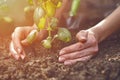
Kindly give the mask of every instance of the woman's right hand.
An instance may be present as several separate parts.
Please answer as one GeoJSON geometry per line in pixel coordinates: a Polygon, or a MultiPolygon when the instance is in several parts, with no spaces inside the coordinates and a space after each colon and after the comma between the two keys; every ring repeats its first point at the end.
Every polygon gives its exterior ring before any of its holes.
{"type": "Polygon", "coordinates": [[[78,40],[78,42],[66,47],[65,47],[60,51],[59,56],[59,62],[62,62],[66,65],[70,65],[74,64],[79,61],[86,61],[93,57],[98,51],[98,43],[96,38],[94,32],[92,32],[92,31],[88,29],[89,30],[82,30],[79,32],[78,32],[76,36],[78,40]]]}
{"type": "MultiPolygon", "coordinates": [[[[35,27],[27,26],[23,27],[17,27],[12,34],[11,38],[12,36],[12,41],[11,39],[9,50],[10,48],[10,55],[11,55],[16,59],[18,60],[19,58],[24,59],[26,55],[24,50],[23,47],[24,46],[30,45],[26,38],[31,31],[35,29],[35,27]]],[[[40,31],[37,35],[35,42],[36,40],[40,40],[39,41],[44,39],[46,34],[46,31],[40,31]]]]}

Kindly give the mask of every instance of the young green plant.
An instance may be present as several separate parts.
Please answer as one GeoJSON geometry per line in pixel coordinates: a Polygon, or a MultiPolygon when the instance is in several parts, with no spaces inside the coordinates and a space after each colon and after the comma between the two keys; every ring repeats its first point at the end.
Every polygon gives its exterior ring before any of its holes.
{"type": "Polygon", "coordinates": [[[58,23],[58,19],[55,17],[54,17],[56,12],[56,8],[57,9],[61,6],[62,2],[62,0],[37,0],[38,1],[37,3],[35,2],[36,0],[31,0],[27,1],[33,6],[34,5],[35,8],[33,18],[34,18],[34,22],[37,26],[37,30],[31,31],[27,37],[27,39],[30,44],[35,40],[36,34],[38,32],[42,30],[47,30],[48,32],[48,36],[44,41],[43,39],[42,44],[45,48],[49,48],[48,49],[52,47],[52,41],[56,38],[65,42],[69,42],[71,39],[71,35],[69,31],[70,30],[68,30],[65,28],[59,28],[57,24],[58,23]],[[57,28],[58,30],[57,34],[52,37],[52,31],[56,30],[57,28]],[[35,3],[37,4],[33,4],[34,3],[35,3]]]}

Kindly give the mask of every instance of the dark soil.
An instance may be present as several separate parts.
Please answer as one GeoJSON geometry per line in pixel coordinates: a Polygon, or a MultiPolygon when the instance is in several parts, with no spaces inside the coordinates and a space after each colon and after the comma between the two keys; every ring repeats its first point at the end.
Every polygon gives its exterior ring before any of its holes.
{"type": "MultiPolygon", "coordinates": [[[[90,60],[86,62],[79,62],[74,65],[70,66],[66,66],[61,63],[58,62],[58,54],[60,50],[61,49],[66,46],[67,46],[76,42],[74,35],[79,31],[75,30],[77,31],[72,31],[73,36],[73,40],[69,43],[64,43],[60,41],[56,40],[53,44],[53,48],[49,50],[44,48],[39,44],[41,43],[37,43],[25,48],[25,49],[27,56],[25,59],[26,60],[16,60],[12,57],[8,55],[9,53],[9,49],[10,37],[6,37],[4,38],[0,37],[0,80],[120,80],[120,32],[118,32],[114,34],[101,43],[99,45],[99,51],[95,57],[90,60]]],[[[98,4],[97,5],[91,6],[92,5],[95,4],[100,2],[95,2],[94,0],[86,0],[87,2],[92,1],[90,6],[86,4],[85,6],[83,3],[83,7],[86,6],[85,10],[87,10],[84,12],[87,18],[88,16],[88,20],[84,19],[83,18],[83,23],[81,20],[81,23],[89,24],[88,22],[92,20],[97,20],[95,23],[96,23],[105,17],[106,16],[104,15],[104,17],[98,17],[96,14],[102,15],[103,16],[103,14],[109,15],[108,14],[111,12],[107,13],[108,9],[112,7],[114,10],[114,5],[108,6],[104,9],[104,5],[102,2],[102,1],[106,1],[108,0],[95,0],[97,1],[101,1],[99,6],[98,4]],[[100,9],[101,10],[97,12],[98,9],[100,9]]],[[[110,4],[113,2],[120,1],[118,0],[109,0],[109,1],[113,1],[108,3],[110,4]]],[[[90,24],[88,27],[94,25],[94,23],[89,22],[91,23],[90,24]]],[[[80,25],[83,26],[83,25],[85,24],[80,25]]],[[[105,3],[108,4],[107,2],[105,3]]]]}
{"type": "MultiPolygon", "coordinates": [[[[58,62],[58,56],[59,50],[65,46],[69,45],[76,42],[76,41],[73,37],[74,41],[73,39],[70,43],[65,43],[56,40],[53,45],[53,48],[49,50],[46,49],[41,46],[38,43],[33,45],[24,49],[26,49],[27,58],[26,56],[25,60],[18,60],[18,61],[13,58],[8,56],[9,50],[8,45],[9,47],[10,37],[4,38],[0,38],[0,80],[120,80],[120,40],[120,32],[119,32],[115,34],[114,34],[100,44],[100,48],[98,54],[93,58],[87,62],[78,62],[77,64],[70,66],[65,66],[61,63],[58,62]]],[[[73,35],[74,37],[77,31],[76,32],[72,32],[74,33],[73,35]]]]}

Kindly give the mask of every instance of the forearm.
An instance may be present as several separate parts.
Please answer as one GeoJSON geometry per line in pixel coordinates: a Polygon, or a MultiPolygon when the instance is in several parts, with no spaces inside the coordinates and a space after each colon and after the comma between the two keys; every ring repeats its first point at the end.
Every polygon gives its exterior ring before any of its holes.
{"type": "Polygon", "coordinates": [[[120,29],[120,7],[118,7],[114,12],[105,19],[103,20],[99,23],[93,27],[88,30],[90,30],[94,32],[95,34],[95,36],[98,41],[99,42],[100,42],[110,35],[111,34],[117,30],[120,29]]]}
{"type": "Polygon", "coordinates": [[[63,17],[64,12],[66,12],[70,6],[70,0],[62,0],[62,6],[56,10],[55,18],[56,16],[59,20],[61,17],[62,15],[63,17]]]}

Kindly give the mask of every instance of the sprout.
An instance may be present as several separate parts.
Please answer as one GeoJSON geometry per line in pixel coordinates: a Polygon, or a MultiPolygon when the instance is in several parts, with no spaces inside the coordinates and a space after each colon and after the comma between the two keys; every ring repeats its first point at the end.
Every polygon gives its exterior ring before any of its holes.
{"type": "Polygon", "coordinates": [[[48,49],[52,47],[51,42],[52,44],[52,38],[50,37],[46,38],[48,39],[43,40],[43,41],[42,45],[46,48],[48,49]]]}
{"type": "Polygon", "coordinates": [[[50,24],[50,25],[53,30],[56,29],[58,21],[58,19],[56,18],[52,18],[50,24]]]}
{"type": "MultiPolygon", "coordinates": [[[[52,41],[56,38],[57,38],[65,42],[69,42],[71,39],[71,35],[69,31],[65,28],[57,28],[58,24],[58,19],[54,17],[56,12],[56,9],[60,7],[61,7],[62,3],[62,0],[35,0],[37,1],[32,0],[28,0],[28,3],[32,5],[31,6],[35,8],[33,17],[34,19],[34,21],[37,26],[37,30],[35,30],[31,31],[27,37],[27,39],[30,44],[35,40],[36,34],[37,32],[43,29],[48,31],[48,35],[47,39],[46,39],[42,41],[42,45],[46,48],[48,48],[48,49],[52,47],[52,41]],[[53,38],[52,35],[52,31],[56,29],[58,29],[58,34],[53,35],[53,38]]],[[[30,8],[28,7],[27,6],[24,10],[24,12],[28,12],[30,8]]]]}

